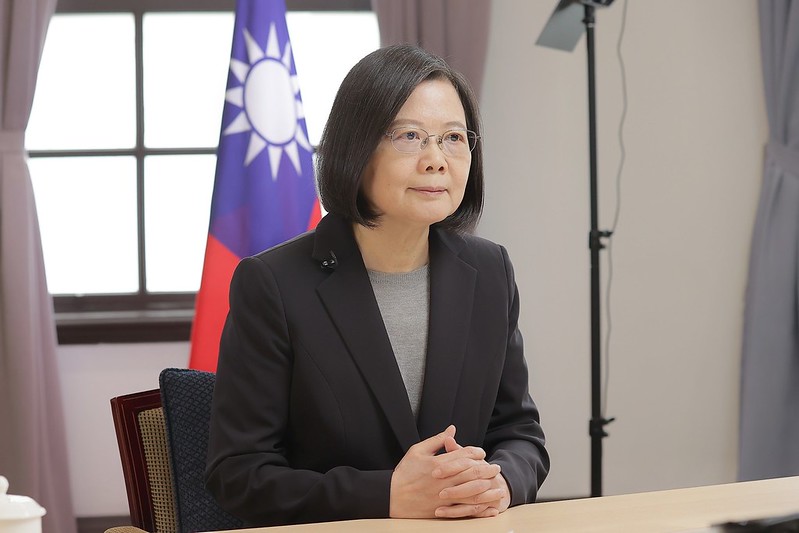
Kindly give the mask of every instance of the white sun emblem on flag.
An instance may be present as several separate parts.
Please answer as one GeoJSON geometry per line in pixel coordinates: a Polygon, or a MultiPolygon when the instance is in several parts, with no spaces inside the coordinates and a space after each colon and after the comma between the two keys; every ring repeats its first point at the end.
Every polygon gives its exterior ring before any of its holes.
{"type": "Polygon", "coordinates": [[[244,32],[249,62],[231,59],[230,72],[243,84],[226,92],[226,101],[238,107],[242,110],[223,132],[224,135],[251,131],[247,153],[243,165],[248,166],[264,149],[268,151],[272,180],[276,179],[282,155],[285,151],[298,174],[302,174],[298,148],[298,144],[310,152],[312,148],[304,132],[300,121],[304,116],[296,74],[291,76],[290,69],[292,60],[291,45],[287,42],[281,55],[274,24],[272,24],[268,36],[266,50],[262,50],[245,28],[244,32]]]}

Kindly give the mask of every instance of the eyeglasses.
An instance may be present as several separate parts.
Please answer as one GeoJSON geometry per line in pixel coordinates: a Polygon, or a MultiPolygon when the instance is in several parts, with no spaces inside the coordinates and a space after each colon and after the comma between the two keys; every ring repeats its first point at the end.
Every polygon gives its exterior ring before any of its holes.
{"type": "Polygon", "coordinates": [[[474,132],[470,130],[457,129],[449,130],[439,135],[430,134],[422,128],[402,127],[384,134],[389,137],[394,148],[400,153],[415,153],[425,149],[431,137],[436,137],[438,146],[445,154],[456,157],[465,157],[474,149],[480,137],[474,132]]]}

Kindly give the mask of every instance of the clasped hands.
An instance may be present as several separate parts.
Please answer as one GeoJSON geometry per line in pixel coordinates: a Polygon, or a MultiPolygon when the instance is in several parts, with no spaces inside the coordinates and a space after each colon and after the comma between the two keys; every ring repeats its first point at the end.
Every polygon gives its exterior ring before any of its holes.
{"type": "Polygon", "coordinates": [[[500,466],[485,462],[486,453],[482,448],[472,446],[462,447],[455,440],[455,426],[450,425],[445,431],[416,444],[409,449],[395,469],[391,479],[390,518],[452,518],[496,516],[508,508],[510,501],[509,487],[500,472],[500,466]],[[442,448],[446,453],[437,454],[442,448]]]}

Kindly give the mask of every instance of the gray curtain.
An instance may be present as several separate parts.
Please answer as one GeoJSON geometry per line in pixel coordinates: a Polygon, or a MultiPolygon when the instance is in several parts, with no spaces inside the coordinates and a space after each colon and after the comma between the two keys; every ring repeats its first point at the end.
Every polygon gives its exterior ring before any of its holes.
{"type": "Polygon", "coordinates": [[[51,296],[47,292],[39,228],[24,146],[24,133],[30,114],[38,68],[48,24],[57,0],[0,0],[0,155],[0,472],[10,480],[10,493],[31,496],[48,511],[43,521],[45,533],[74,533],[76,529],[67,465],[66,439],[56,354],[56,339],[51,296]]]}
{"type": "Polygon", "coordinates": [[[739,478],[749,480],[799,474],[799,0],[761,0],[759,4],[763,70],[770,139],[766,149],[764,175],[752,242],[744,323],[742,363],[739,478]]]}
{"type": "Polygon", "coordinates": [[[382,46],[405,43],[416,44],[444,58],[454,68],[466,76],[478,97],[480,96],[485,67],[489,29],[491,0],[372,0],[372,6],[377,15],[382,46]]]}

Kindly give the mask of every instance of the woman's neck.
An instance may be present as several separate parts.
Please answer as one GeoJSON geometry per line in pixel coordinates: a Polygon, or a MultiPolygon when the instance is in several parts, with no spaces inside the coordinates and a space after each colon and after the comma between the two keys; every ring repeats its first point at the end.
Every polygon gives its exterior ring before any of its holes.
{"type": "Polygon", "coordinates": [[[405,228],[394,230],[381,226],[369,228],[356,223],[354,227],[354,235],[367,269],[375,271],[391,273],[396,272],[409,272],[417,269],[428,263],[428,245],[429,227],[425,226],[421,228],[405,228]]]}

